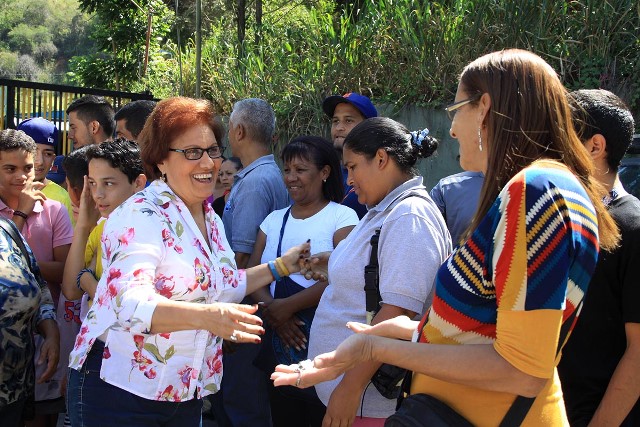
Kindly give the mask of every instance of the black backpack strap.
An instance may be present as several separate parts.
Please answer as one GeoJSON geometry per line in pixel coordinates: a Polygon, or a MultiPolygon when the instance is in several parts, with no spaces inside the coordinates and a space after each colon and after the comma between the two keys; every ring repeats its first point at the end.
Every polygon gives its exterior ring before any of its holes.
{"type": "MultiPolygon", "coordinates": [[[[374,233],[370,240],[371,248],[370,259],[369,264],[365,266],[364,273],[364,279],[365,283],[364,288],[366,299],[367,322],[369,325],[380,308],[381,296],[379,289],[379,275],[378,252],[378,246],[381,230],[380,226],[374,233]]],[[[389,211],[404,199],[411,197],[418,197],[426,200],[430,200],[428,196],[420,194],[414,194],[402,195],[399,196],[391,202],[386,210],[389,211]]]]}
{"type": "Polygon", "coordinates": [[[24,257],[31,272],[37,277],[33,266],[31,262],[31,258],[22,238],[19,231],[13,222],[4,218],[0,218],[0,226],[12,239],[16,243],[20,249],[24,257]]]}
{"type": "Polygon", "coordinates": [[[370,259],[364,270],[364,279],[365,283],[364,288],[366,300],[367,323],[371,324],[373,318],[379,309],[380,307],[381,296],[379,290],[379,276],[378,253],[378,245],[380,234],[380,228],[377,228],[370,240],[371,248],[370,259]]]}
{"type": "MultiPolygon", "coordinates": [[[[529,398],[522,396],[517,396],[515,400],[503,419],[499,427],[507,427],[520,426],[526,417],[536,398],[529,398]]],[[[563,345],[568,336],[574,322],[583,305],[584,298],[583,298],[569,317],[562,324],[557,347],[556,356],[560,353],[563,345]]]]}

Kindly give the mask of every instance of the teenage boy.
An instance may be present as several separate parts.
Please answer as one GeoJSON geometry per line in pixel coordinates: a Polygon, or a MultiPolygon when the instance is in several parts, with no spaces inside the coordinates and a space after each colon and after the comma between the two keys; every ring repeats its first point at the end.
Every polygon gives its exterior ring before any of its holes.
{"type": "Polygon", "coordinates": [[[86,95],[76,99],[68,105],[66,112],[68,116],[69,127],[68,136],[73,143],[73,149],[77,149],[87,145],[98,144],[106,140],[111,139],[115,129],[114,110],[110,103],[104,98],[100,96],[90,95],[86,95]]]}
{"type": "Polygon", "coordinates": [[[570,94],[578,135],[593,159],[595,177],[610,193],[602,200],[621,231],[620,246],[611,252],[601,251],[593,274],[579,319],[563,351],[558,371],[562,386],[567,415],[571,426],[639,426],[640,422],[640,285],[638,281],[640,267],[640,201],[625,191],[617,175],[620,162],[633,138],[634,120],[630,111],[620,98],[605,90],[578,90],[570,94]]]}
{"type": "MultiPolygon", "coordinates": [[[[68,298],[72,299],[83,297],[80,317],[84,318],[89,307],[89,302],[94,296],[98,281],[102,274],[102,257],[100,239],[105,220],[111,212],[131,196],[145,187],[146,183],[139,148],[134,142],[123,139],[116,139],[87,147],[84,152],[88,168],[88,175],[84,177],[82,191],[79,198],[79,212],[69,255],[69,259],[64,271],[63,288],[64,295],[68,298]]],[[[65,163],[65,168],[68,176],[70,172],[69,164],[65,163]]],[[[68,184],[74,188],[78,185],[68,184]]]]}
{"type": "MultiPolygon", "coordinates": [[[[341,95],[328,96],[323,102],[322,107],[325,113],[331,120],[331,140],[341,160],[344,141],[349,132],[359,123],[366,119],[378,116],[378,112],[368,97],[352,92],[341,95]]],[[[346,183],[348,173],[343,166],[343,183],[345,190],[345,195],[343,199],[342,204],[350,207],[355,210],[360,219],[366,214],[367,210],[366,206],[359,203],[357,196],[352,187],[346,183]]]]}
{"type": "Polygon", "coordinates": [[[27,119],[23,121],[17,126],[17,130],[23,131],[35,141],[37,149],[34,159],[34,166],[35,176],[34,180],[45,184],[42,191],[47,198],[56,200],[63,204],[67,210],[73,226],[74,222],[72,213],[73,211],[71,201],[69,195],[65,189],[51,180],[47,179],[47,175],[51,169],[56,157],[56,148],[59,132],[55,124],[41,117],[27,119]]]}
{"type": "MultiPolygon", "coordinates": [[[[0,214],[8,219],[12,219],[32,249],[42,274],[47,283],[57,307],[57,319],[61,334],[65,333],[67,324],[71,329],[76,325],[71,306],[71,316],[65,317],[66,300],[59,298],[63,270],[72,238],[72,227],[67,211],[61,203],[49,199],[42,193],[43,183],[35,181],[34,160],[37,148],[33,139],[21,131],[7,129],[0,132],[0,214]]],[[[56,423],[59,412],[64,412],[64,400],[60,391],[60,385],[66,371],[66,362],[58,363],[58,369],[50,381],[36,385],[35,406],[36,422],[45,423],[56,423]]],[[[38,359],[43,343],[39,336],[36,336],[36,360],[38,359]]],[[[67,357],[71,349],[60,348],[60,361],[67,357]]],[[[39,364],[36,368],[36,376],[39,377],[46,367],[39,364]]]]}
{"type": "Polygon", "coordinates": [[[146,120],[156,106],[156,102],[149,100],[138,100],[127,103],[116,112],[114,117],[116,122],[116,137],[120,138],[124,138],[131,141],[136,141],[145,124],[146,120]]]}

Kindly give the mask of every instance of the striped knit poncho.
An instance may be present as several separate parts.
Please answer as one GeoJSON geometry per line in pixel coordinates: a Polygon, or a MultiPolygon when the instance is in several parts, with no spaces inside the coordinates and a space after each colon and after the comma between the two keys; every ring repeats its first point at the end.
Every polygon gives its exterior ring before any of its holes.
{"type": "MultiPolygon", "coordinates": [[[[438,272],[433,306],[425,318],[427,322],[419,341],[440,344],[459,345],[490,344],[504,358],[519,370],[536,377],[549,379],[529,413],[523,425],[565,425],[566,421],[560,388],[555,369],[560,326],[584,296],[597,260],[598,250],[597,220],[594,208],[581,184],[565,167],[557,163],[544,161],[536,163],[517,174],[503,189],[485,217],[467,241],[456,250],[438,272]]],[[[456,409],[476,425],[498,426],[516,396],[440,381],[417,373],[412,384],[412,393],[428,393],[438,397],[456,409]]],[[[481,370],[480,364],[467,369],[481,370]]]]}

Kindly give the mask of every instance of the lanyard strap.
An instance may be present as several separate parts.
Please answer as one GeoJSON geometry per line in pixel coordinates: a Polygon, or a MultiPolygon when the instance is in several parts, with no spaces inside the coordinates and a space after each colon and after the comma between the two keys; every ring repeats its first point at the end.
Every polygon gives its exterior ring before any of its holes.
{"type": "Polygon", "coordinates": [[[277,250],[277,255],[275,256],[280,257],[281,255],[281,245],[283,236],[285,229],[286,224],[290,213],[291,207],[289,207],[285,213],[283,219],[280,232],[278,245],[277,250]]]}

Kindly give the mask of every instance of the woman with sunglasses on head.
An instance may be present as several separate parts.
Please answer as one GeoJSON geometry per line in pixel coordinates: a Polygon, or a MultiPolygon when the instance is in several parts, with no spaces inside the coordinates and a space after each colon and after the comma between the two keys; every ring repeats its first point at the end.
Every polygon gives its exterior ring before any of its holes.
{"type": "MultiPolygon", "coordinates": [[[[519,395],[521,418],[510,416],[506,425],[568,425],[555,366],[567,331],[574,321],[596,263],[599,245],[604,248],[614,248],[619,236],[614,223],[601,202],[604,192],[593,178],[590,157],[574,132],[565,89],[552,68],[535,54],[521,50],[507,50],[484,55],[466,66],[461,75],[454,103],[446,109],[454,114],[450,132],[460,145],[460,163],[464,169],[483,172],[485,176],[478,209],[462,243],[437,272],[434,304],[420,323],[401,317],[370,327],[351,323],[351,328],[362,333],[349,337],[335,351],[315,358],[315,365],[298,375],[291,366],[275,374],[277,384],[299,381],[306,385],[325,380],[366,361],[389,362],[414,371],[409,394],[425,393],[440,400],[477,426],[499,426],[519,395]]],[[[414,402],[421,398],[408,396],[414,402]]]]}
{"type": "Polygon", "coordinates": [[[112,425],[143,426],[199,426],[201,418],[202,397],[218,391],[222,375],[222,339],[245,343],[258,343],[264,331],[259,318],[254,314],[258,307],[233,303],[273,281],[272,264],[279,275],[299,270],[298,262],[310,248],[306,243],[289,249],[280,259],[245,270],[237,270],[221,221],[206,201],[213,189],[212,183],[220,167],[223,131],[208,101],[177,97],[160,101],[148,120],[139,138],[143,163],[148,176],[154,180],[150,186],[129,198],[108,217],[102,236],[104,273],[98,284],[93,305],[83,323],[70,358],[70,374],[68,396],[70,417],[74,427],[112,425]]]}

